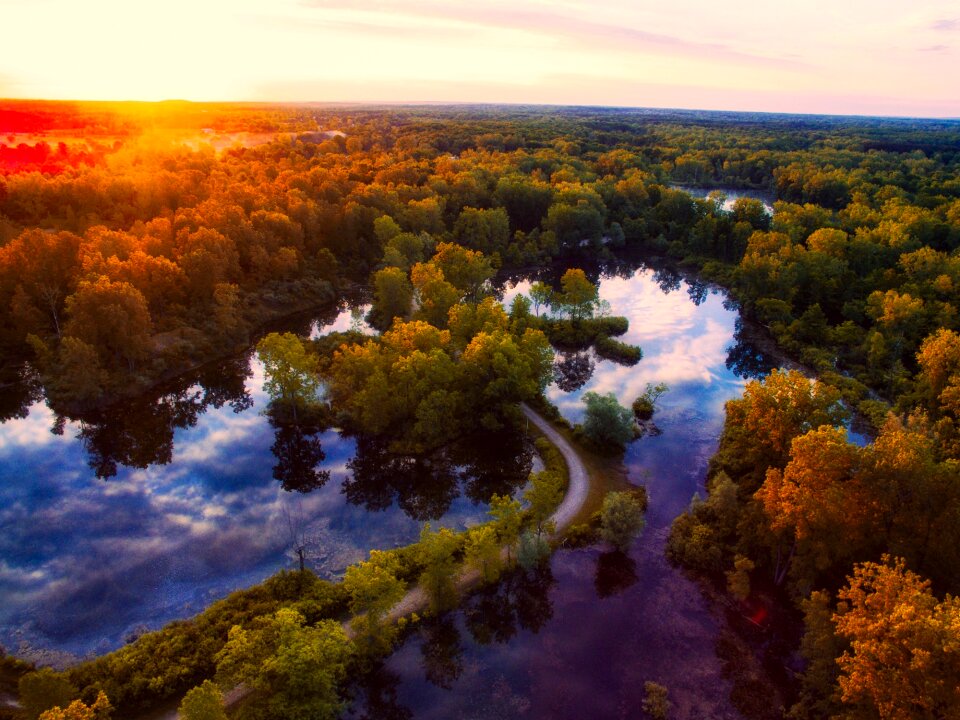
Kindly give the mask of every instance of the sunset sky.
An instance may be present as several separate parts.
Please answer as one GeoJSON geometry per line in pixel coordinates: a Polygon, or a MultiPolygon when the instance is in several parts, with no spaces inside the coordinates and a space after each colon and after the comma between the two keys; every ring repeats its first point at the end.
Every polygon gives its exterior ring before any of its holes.
{"type": "Polygon", "coordinates": [[[616,0],[353,0],[0,0],[4,29],[0,46],[0,97],[83,99],[321,101],[427,101],[579,104],[960,117],[960,4],[955,0],[807,0],[801,3],[616,0]]]}

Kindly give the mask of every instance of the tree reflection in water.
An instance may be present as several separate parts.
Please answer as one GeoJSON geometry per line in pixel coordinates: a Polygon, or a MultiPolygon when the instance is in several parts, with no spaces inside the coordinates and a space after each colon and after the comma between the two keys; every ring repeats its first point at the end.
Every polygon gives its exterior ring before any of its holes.
{"type": "Polygon", "coordinates": [[[450,615],[425,621],[421,627],[422,642],[420,648],[422,659],[421,663],[426,679],[432,684],[440,688],[450,690],[463,671],[463,647],[460,632],[450,615]]]}
{"type": "Polygon", "coordinates": [[[553,367],[553,380],[557,387],[564,392],[573,392],[584,386],[592,377],[595,367],[589,352],[584,351],[572,353],[557,352],[558,358],[553,367]]]}
{"type": "MultiPolygon", "coordinates": [[[[165,465],[171,462],[175,430],[195,426],[199,417],[210,407],[219,408],[229,404],[235,413],[241,413],[250,408],[253,402],[246,388],[246,381],[251,373],[248,356],[241,356],[208,367],[160,394],[122,402],[101,411],[76,418],[80,425],[78,436],[88,455],[88,463],[98,478],[108,479],[116,475],[120,466],[144,469],[152,465],[165,465]]],[[[59,415],[55,421],[54,432],[64,427],[64,417],[59,415]]]]}
{"type": "Polygon", "coordinates": [[[323,486],[330,478],[330,470],[322,470],[317,467],[326,457],[317,434],[319,428],[306,428],[297,424],[277,424],[271,417],[271,426],[275,427],[276,436],[271,451],[278,460],[273,469],[273,477],[280,482],[283,489],[292,492],[308,493],[323,486]]]}
{"type": "MultiPolygon", "coordinates": [[[[355,705],[362,708],[360,714],[356,716],[358,720],[412,720],[413,712],[408,708],[400,703],[398,697],[398,688],[401,681],[399,676],[387,668],[382,663],[370,671],[363,674],[349,690],[350,694],[362,698],[362,702],[355,705]]],[[[349,717],[355,717],[352,712],[349,717]]]]}
{"type": "Polygon", "coordinates": [[[742,319],[738,316],[735,321],[734,330],[734,344],[727,348],[726,368],[739,377],[747,379],[759,378],[766,375],[774,368],[780,366],[777,361],[752,342],[749,329],[744,323],[742,319]]]}
{"type": "Polygon", "coordinates": [[[25,364],[17,367],[6,367],[0,368],[0,423],[13,419],[22,419],[28,416],[30,407],[43,398],[43,390],[36,373],[29,365],[25,364]]]}
{"type": "Polygon", "coordinates": [[[638,580],[635,561],[625,553],[618,551],[601,553],[598,558],[594,582],[596,591],[599,598],[606,598],[623,592],[635,584],[638,580]]]}
{"type": "Polygon", "coordinates": [[[385,511],[395,503],[412,518],[421,522],[437,520],[448,511],[452,502],[462,492],[477,504],[487,502],[492,494],[512,494],[526,483],[532,466],[532,446],[524,434],[515,428],[495,433],[477,433],[430,454],[410,456],[391,453],[386,439],[363,436],[357,436],[356,455],[346,464],[351,475],[343,481],[343,491],[349,501],[370,511],[385,511]]]}
{"type": "Polygon", "coordinates": [[[556,582],[548,564],[533,571],[516,570],[503,577],[499,583],[475,592],[464,605],[464,614],[467,628],[476,643],[483,645],[494,642],[501,643],[508,642],[521,628],[537,633],[553,615],[553,608],[549,596],[550,590],[556,582]]]}

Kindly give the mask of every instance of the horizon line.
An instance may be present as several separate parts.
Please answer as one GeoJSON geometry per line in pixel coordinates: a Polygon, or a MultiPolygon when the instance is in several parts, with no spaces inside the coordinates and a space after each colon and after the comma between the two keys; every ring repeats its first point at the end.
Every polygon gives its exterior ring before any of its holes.
{"type": "Polygon", "coordinates": [[[494,107],[571,109],[586,108],[602,110],[647,110],[669,112],[696,112],[735,115],[740,114],[757,114],[775,116],[788,116],[861,119],[918,120],[960,122],[960,115],[871,114],[857,113],[765,110],[751,109],[715,109],[704,107],[657,106],[603,104],[547,103],[506,101],[420,100],[251,100],[244,99],[224,100],[200,100],[180,98],[166,98],[158,100],[132,99],[105,99],[18,97],[0,97],[0,108],[4,103],[27,102],[160,105],[167,104],[288,106],[412,107],[417,106],[450,107],[494,107]]]}

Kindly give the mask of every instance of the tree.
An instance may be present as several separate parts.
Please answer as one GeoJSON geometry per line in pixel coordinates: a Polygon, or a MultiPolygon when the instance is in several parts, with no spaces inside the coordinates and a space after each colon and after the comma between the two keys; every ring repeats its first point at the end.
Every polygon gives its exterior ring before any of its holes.
{"type": "Polygon", "coordinates": [[[227,716],[223,706],[223,697],[220,688],[210,680],[206,680],[199,686],[193,688],[185,695],[179,707],[179,715],[184,720],[227,720],[227,716]]]}
{"type": "MultiPolygon", "coordinates": [[[[845,428],[821,427],[793,440],[789,462],[784,470],[770,467],[763,485],[755,494],[763,507],[774,535],[785,539],[795,566],[792,571],[802,587],[807,587],[817,579],[818,575],[862,547],[868,534],[869,504],[867,491],[855,471],[861,462],[859,449],[847,442],[845,428]]],[[[790,563],[783,560],[775,572],[775,581],[781,583],[790,563]]]]}
{"type": "Polygon", "coordinates": [[[541,565],[550,555],[550,545],[547,539],[538,534],[528,530],[520,534],[517,556],[517,560],[520,566],[525,570],[531,570],[541,565]]]}
{"type": "Polygon", "coordinates": [[[374,287],[374,297],[370,317],[371,324],[379,329],[384,330],[390,327],[395,317],[405,319],[409,316],[412,306],[414,290],[405,271],[395,267],[389,267],[374,273],[372,280],[374,287]]]}
{"type": "Polygon", "coordinates": [[[867,562],[856,566],[847,586],[840,591],[839,599],[842,603],[834,617],[838,635],[847,639],[851,647],[837,659],[840,667],[839,686],[850,718],[877,717],[883,720],[906,720],[916,718],[954,718],[960,705],[960,599],[949,596],[940,603],[931,591],[929,582],[908,570],[902,560],[884,556],[882,563],[867,562]]]}
{"type": "Polygon", "coordinates": [[[620,405],[615,395],[611,392],[601,396],[594,392],[588,392],[581,398],[586,406],[583,427],[583,431],[590,440],[600,446],[620,450],[634,438],[634,428],[633,415],[631,410],[620,405]]]}
{"type": "Polygon", "coordinates": [[[411,280],[416,292],[416,299],[419,307],[416,313],[415,318],[424,320],[434,326],[441,329],[447,326],[448,313],[451,307],[457,304],[462,296],[461,292],[452,284],[447,281],[442,270],[432,263],[416,263],[411,270],[411,280]]]}
{"type": "Polygon", "coordinates": [[[541,306],[548,307],[552,304],[554,297],[554,291],[550,286],[542,282],[537,281],[532,284],[530,290],[530,295],[534,308],[536,316],[539,317],[539,311],[541,306]]]}
{"type": "Polygon", "coordinates": [[[568,310],[572,318],[576,320],[592,316],[594,307],[598,300],[598,287],[588,280],[583,270],[576,268],[571,268],[566,271],[561,279],[561,290],[560,301],[568,310]]]}
{"type": "Polygon", "coordinates": [[[252,690],[252,697],[247,701],[259,717],[298,720],[332,719],[338,717],[343,705],[338,692],[339,683],[346,678],[348,664],[355,649],[339,622],[325,619],[314,626],[306,626],[304,617],[295,610],[285,607],[247,629],[235,625],[230,630],[227,642],[216,657],[218,682],[231,685],[242,683],[252,690]]]}
{"type": "Polygon", "coordinates": [[[508,495],[502,495],[494,494],[491,498],[488,513],[494,520],[494,527],[497,533],[499,542],[507,547],[509,558],[511,549],[518,539],[522,522],[522,506],[519,500],[514,499],[508,495]]]}
{"type": "Polygon", "coordinates": [[[644,393],[636,398],[632,404],[632,408],[635,416],[638,421],[647,421],[652,418],[655,410],[657,400],[670,388],[664,383],[659,383],[655,385],[648,382],[644,393]]]}
{"type": "Polygon", "coordinates": [[[25,717],[29,720],[36,720],[44,711],[54,707],[65,707],[80,694],[78,690],[66,677],[50,668],[42,668],[24,675],[18,680],[18,697],[25,717]]]}
{"type": "Polygon", "coordinates": [[[503,252],[509,243],[510,237],[509,219],[506,211],[502,208],[497,208],[486,210],[467,207],[462,210],[453,227],[453,236],[457,243],[489,255],[495,252],[503,252]]]}
{"type": "Polygon", "coordinates": [[[751,587],[750,578],[750,574],[755,568],[755,564],[748,558],[738,554],[734,559],[734,565],[733,570],[726,572],[727,588],[732,595],[740,600],[746,600],[750,595],[751,587]]]}
{"type": "Polygon", "coordinates": [[[621,551],[625,551],[633,540],[644,528],[645,524],[643,503],[632,492],[611,492],[605,496],[601,511],[601,537],[621,551]]]}
{"type": "Polygon", "coordinates": [[[122,363],[132,370],[137,362],[148,356],[152,323],[146,300],[139,290],[125,282],[113,282],[103,275],[95,280],[80,282],[75,293],[66,299],[66,309],[68,320],[64,328],[64,334],[74,337],[95,348],[106,365],[116,366],[122,363]]]}
{"type": "Polygon", "coordinates": [[[524,495],[537,536],[540,537],[545,531],[549,532],[553,529],[549,518],[563,499],[564,485],[563,478],[559,473],[549,470],[544,470],[530,475],[530,486],[524,495]]]}
{"type": "Polygon", "coordinates": [[[811,381],[798,371],[783,371],[776,368],[765,379],[748,382],[740,399],[728,401],[726,408],[726,420],[717,455],[711,462],[711,472],[723,469],[747,492],[752,493],[763,483],[768,467],[783,468],[787,463],[793,439],[823,425],[834,426],[841,425],[847,413],[840,401],[840,392],[835,388],[817,380],[811,381]]]}
{"type": "Polygon", "coordinates": [[[296,423],[298,408],[302,408],[315,400],[319,384],[317,373],[317,357],[307,352],[301,339],[293,333],[270,333],[257,344],[258,357],[263,364],[266,378],[264,388],[271,397],[271,402],[279,405],[282,410],[290,410],[296,423]]]}
{"type": "Polygon", "coordinates": [[[457,536],[447,528],[440,528],[433,532],[429,524],[425,524],[421,531],[420,538],[416,548],[418,561],[424,568],[420,576],[420,585],[426,590],[430,600],[431,609],[436,613],[453,607],[456,602],[456,587],[454,581],[456,566],[452,554],[458,549],[459,543],[457,536]]]}
{"type": "Polygon", "coordinates": [[[654,720],[666,720],[671,706],[671,704],[668,699],[668,689],[664,686],[652,681],[646,681],[644,685],[645,697],[641,704],[643,710],[648,716],[654,720]]]}
{"type": "Polygon", "coordinates": [[[100,690],[93,704],[89,706],[81,700],[75,700],[64,708],[57,706],[42,712],[38,720],[109,720],[112,713],[113,708],[106,694],[100,690]]]}
{"type": "Polygon", "coordinates": [[[390,648],[396,629],[383,623],[383,618],[404,595],[406,588],[405,584],[397,578],[398,562],[392,555],[384,552],[372,550],[368,561],[349,566],[344,577],[344,587],[350,595],[350,609],[354,616],[350,624],[356,634],[358,642],[362,643],[368,652],[384,652],[390,648]]]}
{"type": "Polygon", "coordinates": [[[489,279],[493,277],[494,271],[489,259],[485,257],[483,253],[468,249],[454,243],[439,243],[436,248],[436,252],[430,263],[440,270],[445,280],[453,285],[460,293],[459,299],[479,301],[482,289],[489,279]]]}
{"type": "Polygon", "coordinates": [[[495,529],[489,525],[481,525],[471,529],[467,535],[465,547],[465,558],[467,565],[477,570],[485,583],[493,582],[499,577],[501,570],[500,547],[495,529]]]}

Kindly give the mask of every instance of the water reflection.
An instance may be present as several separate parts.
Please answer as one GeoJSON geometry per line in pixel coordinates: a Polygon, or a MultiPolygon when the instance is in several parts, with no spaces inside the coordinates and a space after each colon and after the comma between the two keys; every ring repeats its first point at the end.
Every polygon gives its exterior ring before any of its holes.
{"type": "Polygon", "coordinates": [[[466,626],[474,642],[483,645],[508,642],[521,629],[536,633],[554,616],[549,592],[555,583],[549,564],[531,571],[520,569],[510,572],[496,584],[483,588],[472,595],[465,604],[463,611],[466,626]]]}
{"type": "Polygon", "coordinates": [[[450,690],[463,671],[463,646],[460,633],[454,621],[448,616],[427,620],[421,627],[422,642],[420,649],[422,657],[422,666],[426,680],[437,687],[450,690]]]}
{"type": "Polygon", "coordinates": [[[734,342],[728,349],[728,356],[725,364],[728,369],[739,377],[749,379],[764,377],[779,364],[774,357],[763,351],[755,341],[755,330],[747,327],[741,319],[737,318],[735,325],[734,342]]]}
{"type": "Polygon", "coordinates": [[[41,399],[43,394],[42,387],[34,371],[27,364],[14,367],[8,367],[0,369],[0,422],[4,422],[10,419],[21,419],[27,417],[30,407],[41,399]]]}
{"type": "Polygon", "coordinates": [[[330,470],[317,467],[326,459],[320,439],[317,435],[318,430],[311,431],[297,424],[277,424],[271,418],[271,424],[275,429],[275,440],[270,449],[277,461],[273,468],[273,477],[280,482],[284,490],[306,493],[319,489],[330,479],[330,470]]]}
{"type": "MultiPolygon", "coordinates": [[[[406,544],[416,538],[424,517],[458,529],[483,519],[489,494],[513,490],[529,468],[530,453],[498,438],[453,450],[434,467],[441,480],[414,487],[424,475],[415,473],[388,490],[389,498],[377,501],[375,486],[396,467],[364,446],[354,472],[347,464],[355,458],[358,440],[328,429],[275,425],[262,411],[267,405],[262,368],[250,353],[210,366],[153,394],[80,419],[55,414],[41,399],[29,373],[23,383],[0,394],[8,419],[0,427],[0,644],[28,658],[55,649],[78,655],[109,650],[134,634],[195,613],[232,590],[255,584],[282,567],[295,567],[298,561],[288,522],[291,499],[296,499],[306,564],[327,578],[366,556],[368,549],[406,544]],[[374,522],[367,507],[379,510],[374,522]]],[[[291,320],[286,327],[303,331],[357,324],[357,314],[341,306],[315,321],[308,317],[291,320]]]]}
{"type": "Polygon", "coordinates": [[[597,559],[597,564],[594,583],[598,598],[603,599],[621,593],[633,586],[638,580],[635,561],[625,553],[618,551],[601,553],[597,559]]]}
{"type": "Polygon", "coordinates": [[[453,501],[462,494],[477,503],[486,503],[493,494],[512,494],[525,484],[533,464],[533,446],[519,428],[495,433],[477,433],[428,455],[408,456],[389,453],[387,441],[380,438],[360,436],[356,438],[356,454],[346,463],[351,475],[343,482],[343,491],[349,502],[371,511],[381,511],[396,505],[417,521],[435,521],[448,512],[453,501]]]}
{"type": "Polygon", "coordinates": [[[589,381],[593,374],[595,368],[595,364],[589,351],[579,352],[558,352],[553,368],[553,381],[558,388],[565,392],[571,392],[580,388],[589,381]]]}
{"type": "MultiPolygon", "coordinates": [[[[675,268],[619,263],[602,266],[600,296],[610,303],[613,315],[627,315],[631,326],[622,341],[642,346],[644,359],[632,368],[592,357],[592,374],[573,372],[581,358],[559,357],[560,370],[547,394],[570,422],[581,420],[583,392],[612,392],[627,405],[651,383],[667,382],[670,389],[662,398],[646,435],[629,446],[625,459],[630,482],[647,486],[649,501],[646,533],[625,553],[609,553],[604,546],[559,551],[552,557],[543,583],[522,589],[516,575],[471,597],[448,621],[461,630],[455,654],[457,671],[436,684],[427,677],[423,663],[430,637],[417,632],[387,661],[387,670],[402,678],[393,697],[420,719],[517,717],[540,718],[639,718],[645,680],[667,685],[677,718],[739,718],[730,700],[732,686],[714,650],[722,627],[692,582],[665,561],[663,547],[670,523],[702,487],[704,473],[721,431],[726,401],[741,394],[745,380],[770,362],[754,347],[734,305],[709,285],[695,282],[675,268]]],[[[505,300],[529,289],[528,281],[505,285],[505,300]]],[[[358,702],[352,712],[363,712],[363,702],[358,702]]],[[[559,276],[551,269],[545,277],[559,276]]]]}

